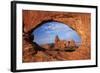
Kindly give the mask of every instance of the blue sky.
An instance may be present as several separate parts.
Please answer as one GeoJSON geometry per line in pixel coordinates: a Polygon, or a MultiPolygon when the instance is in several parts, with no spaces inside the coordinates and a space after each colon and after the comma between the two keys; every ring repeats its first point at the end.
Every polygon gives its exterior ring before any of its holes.
{"type": "Polygon", "coordinates": [[[54,43],[55,37],[55,36],[59,35],[57,36],[62,40],[68,40],[72,39],[76,42],[81,42],[81,38],[80,37],[77,33],[77,32],[72,29],[68,26],[62,23],[51,21],[53,22],[49,22],[45,23],[41,26],[36,29],[32,32],[32,35],[34,35],[34,39],[33,42],[34,40],[37,44],[42,45],[40,44],[54,43]]]}

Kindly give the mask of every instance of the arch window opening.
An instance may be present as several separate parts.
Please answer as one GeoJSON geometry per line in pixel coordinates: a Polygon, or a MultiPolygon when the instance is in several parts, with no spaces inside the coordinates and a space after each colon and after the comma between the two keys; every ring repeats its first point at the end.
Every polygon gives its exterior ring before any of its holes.
{"type": "Polygon", "coordinates": [[[77,32],[73,29],[67,25],[63,23],[54,21],[50,21],[50,22],[43,23],[43,24],[34,30],[33,31],[31,35],[35,38],[32,40],[34,44],[35,43],[39,45],[37,46],[41,46],[39,47],[43,48],[47,50],[62,51],[69,51],[67,52],[71,51],[75,51],[81,44],[81,38],[77,32]]]}

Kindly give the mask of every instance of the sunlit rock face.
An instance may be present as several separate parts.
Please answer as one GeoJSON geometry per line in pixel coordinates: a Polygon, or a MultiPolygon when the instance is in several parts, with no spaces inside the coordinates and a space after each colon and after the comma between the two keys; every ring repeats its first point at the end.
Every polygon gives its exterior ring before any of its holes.
{"type": "MultiPolygon", "coordinates": [[[[38,28],[41,24],[42,22],[47,21],[55,21],[63,23],[66,25],[67,25],[73,29],[80,35],[81,39],[81,44],[78,50],[74,52],[70,53],[64,53],[66,52],[60,53],[60,56],[63,56],[63,59],[66,60],[77,60],[84,59],[88,59],[92,58],[89,56],[91,55],[90,51],[91,47],[90,48],[91,44],[91,20],[90,18],[91,14],[87,13],[76,13],[72,12],[74,13],[68,12],[54,12],[50,11],[52,12],[44,11],[33,11],[35,10],[31,11],[33,10],[27,11],[29,10],[23,10],[23,23],[24,27],[23,30],[24,30],[23,34],[25,34],[23,37],[27,37],[28,38],[34,29],[38,28]],[[27,33],[28,35],[29,36],[25,36],[27,33]],[[64,55],[68,55],[68,57],[67,57],[64,55]]],[[[24,39],[23,38],[24,43],[23,47],[24,46],[23,50],[24,49],[27,47],[30,47],[26,44],[32,44],[29,42],[33,42],[32,41],[28,39],[28,41],[27,41],[24,39]]],[[[32,62],[31,61],[33,62],[33,59],[31,56],[31,60],[26,61],[28,62],[32,62]]],[[[52,58],[53,60],[57,60],[51,57],[49,58],[52,58]]],[[[24,61],[25,63],[25,58],[24,61]]]]}

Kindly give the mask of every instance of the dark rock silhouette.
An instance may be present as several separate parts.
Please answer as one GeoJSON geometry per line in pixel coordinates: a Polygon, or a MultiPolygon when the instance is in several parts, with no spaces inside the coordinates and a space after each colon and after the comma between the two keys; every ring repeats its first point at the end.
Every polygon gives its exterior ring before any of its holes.
{"type": "Polygon", "coordinates": [[[32,43],[34,44],[32,44],[35,50],[40,51],[45,51],[45,49],[41,47],[35,42],[32,43]]]}

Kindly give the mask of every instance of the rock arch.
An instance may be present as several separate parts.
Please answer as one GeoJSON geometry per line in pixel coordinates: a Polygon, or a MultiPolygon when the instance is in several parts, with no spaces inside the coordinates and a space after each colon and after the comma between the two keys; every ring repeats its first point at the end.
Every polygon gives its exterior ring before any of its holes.
{"type": "Polygon", "coordinates": [[[88,13],[71,13],[65,12],[67,13],[63,12],[55,12],[41,11],[43,12],[39,11],[32,11],[24,10],[23,13],[23,19],[24,29],[23,29],[25,33],[29,34],[35,29],[39,26],[43,24],[42,23],[50,21],[55,21],[63,23],[74,29],[81,37],[82,41],[82,45],[88,46],[86,45],[90,46],[90,42],[91,38],[90,35],[91,31],[90,24],[90,14],[88,13]]]}

